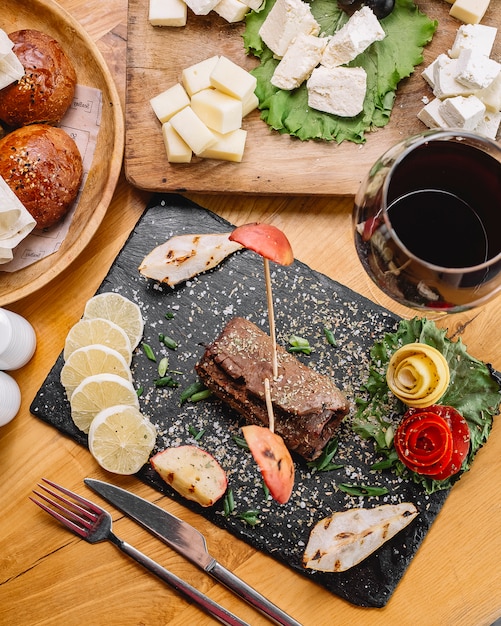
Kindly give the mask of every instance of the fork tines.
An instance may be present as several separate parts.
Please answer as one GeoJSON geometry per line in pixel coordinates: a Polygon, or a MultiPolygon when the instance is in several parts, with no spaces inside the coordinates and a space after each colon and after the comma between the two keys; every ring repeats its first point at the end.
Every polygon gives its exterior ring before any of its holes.
{"type": "Polygon", "coordinates": [[[31,497],[29,498],[33,502],[60,522],[80,536],[85,538],[94,526],[102,510],[88,500],[70,491],[47,479],[42,478],[43,482],[58,490],[67,496],[71,497],[73,501],[61,495],[55,491],[39,483],[38,486],[46,493],[53,497],[51,498],[47,497],[44,493],[34,490],[33,493],[45,502],[42,502],[31,497]]]}

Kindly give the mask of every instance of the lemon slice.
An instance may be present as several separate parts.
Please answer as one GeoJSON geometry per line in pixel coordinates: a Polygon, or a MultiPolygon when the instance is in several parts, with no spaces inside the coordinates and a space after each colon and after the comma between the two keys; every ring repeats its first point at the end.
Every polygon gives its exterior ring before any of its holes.
{"type": "Polygon", "coordinates": [[[152,423],[134,407],[119,405],[110,407],[101,411],[92,422],[89,432],[89,450],[100,466],[109,471],[119,474],[133,474],[139,471],[148,460],[156,441],[156,430],[152,423]]]}
{"type": "Polygon", "coordinates": [[[66,338],[63,356],[66,362],[72,353],[79,348],[90,345],[98,344],[107,346],[119,352],[124,358],[129,366],[132,359],[132,350],[129,338],[126,332],[118,325],[110,320],[98,318],[92,319],[82,319],[71,328],[66,338]]]}
{"type": "Polygon", "coordinates": [[[139,409],[139,402],[137,394],[131,382],[115,374],[101,373],[86,377],[76,388],[70,397],[71,416],[76,426],[86,434],[89,430],[90,424],[96,415],[105,408],[116,405],[127,405],[139,409]]]}
{"type": "Polygon", "coordinates": [[[130,368],[121,353],[107,346],[99,344],[94,344],[81,347],[72,352],[62,367],[60,375],[60,380],[65,389],[68,398],[71,398],[72,393],[76,388],[86,377],[101,373],[110,373],[118,375],[132,383],[132,377],[130,368]]]}
{"type": "Polygon", "coordinates": [[[144,321],[142,317],[141,311],[138,305],[120,294],[113,292],[105,292],[97,295],[88,300],[84,310],[83,319],[102,318],[110,320],[120,326],[128,335],[131,345],[132,351],[136,348],[143,334],[144,326],[144,321]]]}

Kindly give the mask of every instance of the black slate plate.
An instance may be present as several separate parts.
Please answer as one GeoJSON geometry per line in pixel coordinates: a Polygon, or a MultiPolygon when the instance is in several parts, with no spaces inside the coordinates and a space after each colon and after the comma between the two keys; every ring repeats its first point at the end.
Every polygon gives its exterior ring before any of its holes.
{"type": "MultiPolygon", "coordinates": [[[[349,417],[339,431],[339,450],[334,461],[344,466],[340,470],[312,473],[301,458],[296,458],[296,480],[292,496],[286,506],[265,499],[260,474],[250,454],[236,445],[232,436],[239,434],[240,418],[216,400],[180,405],[180,393],[195,379],[194,366],[203,352],[203,346],[214,339],[228,320],[235,315],[247,317],[268,331],[268,325],[262,259],[250,250],[239,251],[213,270],[173,289],[145,279],[136,270],[146,254],[176,233],[228,232],[233,227],[218,216],[178,195],[157,195],[151,201],[110,270],[98,291],[117,291],[138,303],[145,319],[144,341],[153,348],[158,358],[167,354],[180,386],[176,389],[156,388],[157,366],[138,348],[133,358],[132,371],[136,388],[144,388],[140,400],[142,410],[158,427],[158,448],[195,442],[188,429],[206,429],[199,445],[213,454],[226,470],[235,501],[235,513],[227,518],[223,514],[223,500],[207,510],[182,498],[183,503],[219,526],[320,584],[333,593],[359,606],[382,607],[387,603],[447,497],[446,491],[426,495],[419,486],[387,474],[370,473],[369,467],[376,459],[372,444],[352,435],[349,417]],[[420,513],[412,524],[362,563],[343,573],[321,573],[303,569],[301,561],[312,525],[332,512],[356,506],[371,507],[385,502],[394,503],[412,501],[420,513]],[[341,482],[386,486],[390,492],[386,496],[366,498],[351,497],[335,487],[341,482]],[[236,516],[251,509],[260,509],[259,524],[251,527],[236,516]],[[175,352],[161,346],[157,337],[160,332],[174,338],[180,345],[175,352]]],[[[286,346],[291,333],[307,338],[315,351],[309,356],[302,354],[297,357],[333,378],[352,401],[367,377],[370,346],[386,332],[395,330],[399,320],[393,314],[296,260],[290,267],[271,265],[278,342],[286,346]],[[324,326],[334,331],[337,346],[328,344],[324,336],[324,326]]],[[[87,437],[72,424],[68,400],[58,378],[64,361],[61,354],[31,405],[31,412],[83,445],[87,446],[87,437]]],[[[181,498],[146,465],[137,476],[174,500],[181,498]]]]}

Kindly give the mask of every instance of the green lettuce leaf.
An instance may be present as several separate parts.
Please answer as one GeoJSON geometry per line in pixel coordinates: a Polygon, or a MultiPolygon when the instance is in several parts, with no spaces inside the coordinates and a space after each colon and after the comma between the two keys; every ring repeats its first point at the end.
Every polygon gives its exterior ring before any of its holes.
{"type": "MultiPolygon", "coordinates": [[[[260,65],[252,72],[257,80],[256,94],[260,102],[261,118],[271,127],[281,133],[286,133],[305,141],[313,139],[341,142],[347,140],[357,143],[365,143],[365,133],[375,127],[383,127],[388,123],[393,106],[398,82],[411,75],[415,66],[423,61],[422,51],[425,45],[430,42],[437,28],[437,21],[432,21],[417,8],[411,0],[396,0],[395,10],[380,23],[387,34],[384,40],[375,43],[348,65],[365,68],[367,75],[367,91],[363,110],[357,117],[345,118],[308,108],[306,82],[293,91],[280,90],[273,86],[270,81],[278,62],[259,36],[259,30],[276,0],[265,0],[263,8],[257,12],[250,12],[246,19],[246,28],[243,36],[246,53],[251,53],[260,58],[260,65]]],[[[347,14],[339,8],[335,0],[312,0],[310,4],[312,13],[319,24],[323,36],[334,34],[348,19],[347,14]]]]}
{"type": "Polygon", "coordinates": [[[357,408],[353,422],[353,430],[363,438],[374,439],[377,451],[388,461],[387,465],[399,475],[409,478],[423,486],[428,493],[450,488],[470,466],[479,449],[486,443],[492,428],[493,417],[499,413],[501,398],[501,386],[499,378],[488,365],[469,355],[461,340],[452,341],[446,337],[446,331],[438,328],[432,321],[417,317],[411,320],[402,320],[396,332],[386,334],[382,340],[374,344],[371,350],[371,364],[368,378],[361,391],[365,392],[365,398],[357,398],[357,408]],[[386,371],[392,354],[401,346],[413,342],[426,343],[438,349],[448,361],[451,377],[448,389],[440,400],[440,404],[453,406],[465,417],[470,430],[470,450],[459,473],[444,481],[437,481],[408,470],[397,458],[394,449],[392,435],[406,410],[406,406],[391,394],[386,383],[386,371]]]}

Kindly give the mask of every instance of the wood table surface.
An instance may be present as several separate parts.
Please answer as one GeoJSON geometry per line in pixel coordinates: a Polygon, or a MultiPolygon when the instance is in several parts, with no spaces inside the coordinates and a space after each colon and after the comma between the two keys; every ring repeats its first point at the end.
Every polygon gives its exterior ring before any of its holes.
{"type": "MultiPolygon", "coordinates": [[[[57,279],[32,295],[7,307],[31,320],[39,340],[35,356],[25,367],[12,373],[22,389],[22,407],[14,420],[0,429],[0,624],[21,626],[48,625],[199,625],[216,623],[108,543],[92,546],[72,535],[28,501],[29,495],[41,477],[47,477],[87,496],[84,477],[111,478],[94,463],[89,451],[30,414],[29,406],[62,349],[67,332],[82,314],[85,302],[96,291],[150,196],[131,187],[122,175],[103,223],[86,249],[57,279]]],[[[455,486],[387,606],[381,609],[364,609],[349,604],[185,508],[132,477],[113,477],[113,481],[151,500],[193,524],[205,534],[211,551],[223,564],[279,605],[305,626],[322,626],[330,623],[355,625],[488,626],[501,616],[501,424],[495,422],[488,444],[480,451],[471,470],[455,486]]],[[[286,231],[298,260],[401,314],[408,314],[371,288],[355,255],[351,230],[352,197],[269,197],[186,195],[235,224],[266,220],[286,231]]],[[[95,41],[106,60],[124,99],[125,95],[127,0],[60,0],[60,4],[77,18],[95,41]]],[[[109,505],[118,534],[254,626],[269,622],[222,586],[156,540],[109,505]]],[[[461,336],[471,353],[501,370],[500,340],[501,309],[499,298],[478,309],[441,319],[438,323],[449,329],[449,335],[461,336]]]]}

